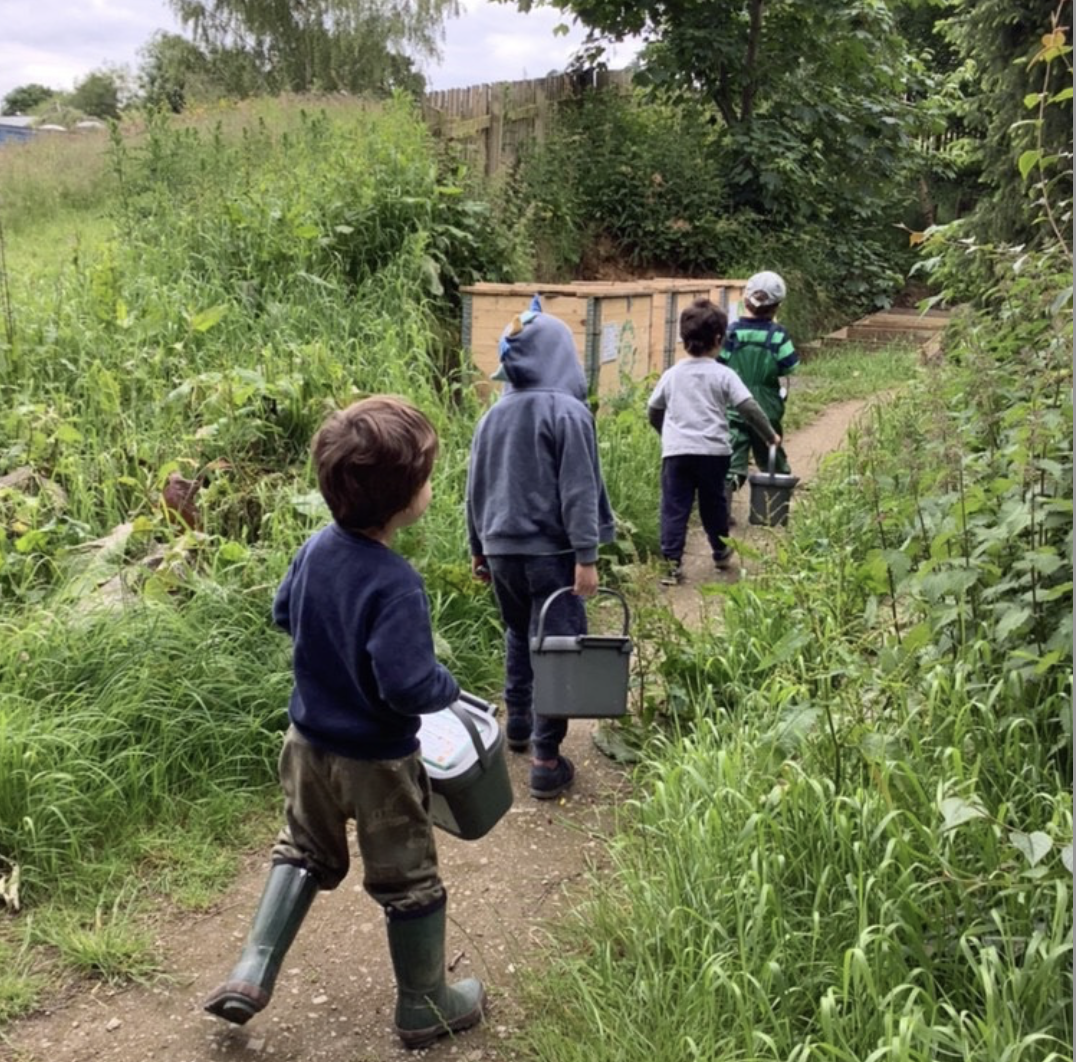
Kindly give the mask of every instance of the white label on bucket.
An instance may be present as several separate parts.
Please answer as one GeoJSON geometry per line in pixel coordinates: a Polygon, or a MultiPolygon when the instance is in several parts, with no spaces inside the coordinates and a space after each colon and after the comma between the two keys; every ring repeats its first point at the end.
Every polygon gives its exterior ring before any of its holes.
{"type": "MultiPolygon", "coordinates": [[[[420,754],[429,774],[441,778],[453,777],[463,774],[478,761],[478,754],[471,737],[461,721],[451,709],[447,709],[422,716],[419,732],[420,754]]],[[[488,748],[496,738],[497,724],[488,714],[457,701],[457,706],[466,711],[478,730],[481,739],[488,748]]]]}

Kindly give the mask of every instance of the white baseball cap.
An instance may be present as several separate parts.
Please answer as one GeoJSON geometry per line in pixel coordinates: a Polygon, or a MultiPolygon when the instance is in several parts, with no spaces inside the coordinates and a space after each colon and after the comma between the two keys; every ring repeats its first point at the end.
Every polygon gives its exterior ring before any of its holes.
{"type": "Polygon", "coordinates": [[[748,280],[745,287],[744,300],[754,308],[761,308],[777,305],[785,299],[787,292],[785,283],[781,276],[771,271],[764,271],[752,275],[748,280]]]}

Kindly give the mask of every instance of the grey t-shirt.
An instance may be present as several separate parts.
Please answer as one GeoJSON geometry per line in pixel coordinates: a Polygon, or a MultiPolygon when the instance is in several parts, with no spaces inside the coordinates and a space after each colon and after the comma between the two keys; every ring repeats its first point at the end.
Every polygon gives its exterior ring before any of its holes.
{"type": "Polygon", "coordinates": [[[663,373],[649,400],[648,407],[665,411],[662,433],[662,457],[692,454],[723,455],[731,453],[728,409],[752,398],[751,393],[736,373],[709,356],[689,356],[663,373]]]}

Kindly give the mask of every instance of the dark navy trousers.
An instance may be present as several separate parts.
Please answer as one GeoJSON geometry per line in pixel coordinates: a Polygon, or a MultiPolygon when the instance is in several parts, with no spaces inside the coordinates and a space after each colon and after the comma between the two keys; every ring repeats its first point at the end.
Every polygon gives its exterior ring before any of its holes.
{"type": "Polygon", "coordinates": [[[697,494],[700,518],[715,560],[724,554],[727,547],[725,540],[729,529],[729,517],[725,485],[730,463],[730,455],[709,455],[693,454],[670,456],[663,459],[661,477],[660,544],[663,556],[668,560],[679,561],[683,555],[689,521],[697,494]]]}
{"type": "MultiPolygon", "coordinates": [[[[505,706],[509,716],[531,716],[533,712],[533,672],[530,655],[530,639],[537,631],[538,616],[545,601],[556,590],[575,585],[575,553],[567,552],[540,556],[516,555],[487,556],[494,591],[505,628],[506,657],[505,706]]],[[[552,604],[545,618],[544,635],[570,635],[587,633],[587,618],[583,600],[570,592],[560,595],[552,604]]],[[[536,716],[533,720],[532,752],[535,759],[554,760],[567,731],[567,719],[536,716]]]]}

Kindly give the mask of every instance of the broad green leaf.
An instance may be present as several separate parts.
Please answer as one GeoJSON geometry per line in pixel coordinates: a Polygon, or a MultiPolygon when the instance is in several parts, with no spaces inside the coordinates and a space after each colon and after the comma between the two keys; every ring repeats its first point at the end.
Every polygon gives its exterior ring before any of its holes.
{"type": "Polygon", "coordinates": [[[929,625],[925,621],[915,625],[905,632],[902,641],[902,646],[905,651],[911,653],[930,643],[931,639],[931,633],[929,625]]]}
{"type": "Polygon", "coordinates": [[[434,297],[439,297],[444,291],[441,279],[440,269],[436,262],[429,256],[423,256],[420,262],[422,273],[428,293],[434,297]]]}
{"type": "Polygon", "coordinates": [[[1071,874],[1073,871],[1073,845],[1070,844],[1063,847],[1061,851],[1061,858],[1063,863],[1071,874]]]}
{"type": "Polygon", "coordinates": [[[911,561],[907,554],[900,550],[892,549],[884,551],[884,557],[887,564],[893,575],[896,582],[899,582],[906,577],[911,567],[911,561]]]}
{"type": "Polygon", "coordinates": [[[948,831],[972,820],[986,818],[988,813],[974,797],[969,800],[959,797],[950,797],[942,800],[939,805],[943,820],[943,831],[948,831]]]}
{"type": "Polygon", "coordinates": [[[1014,830],[1009,833],[1009,841],[1025,856],[1032,867],[1036,866],[1049,852],[1053,846],[1053,841],[1048,835],[1040,831],[1036,831],[1029,833],[1014,830]]]}
{"type": "Polygon", "coordinates": [[[946,595],[961,595],[977,582],[978,576],[977,570],[960,568],[938,571],[930,574],[922,579],[921,584],[924,592],[930,599],[935,600],[946,595]]]}
{"type": "Polygon", "coordinates": [[[239,542],[231,540],[224,542],[218,551],[218,556],[223,560],[230,563],[236,563],[245,560],[249,554],[249,550],[239,542]]]}
{"type": "Polygon", "coordinates": [[[1045,575],[1051,575],[1060,568],[1070,566],[1056,553],[1039,549],[1027,555],[1027,566],[1045,575]]]}
{"type": "Polygon", "coordinates": [[[821,716],[821,709],[810,705],[796,705],[782,711],[777,724],[772,732],[774,744],[783,752],[787,754],[797,749],[815,728],[821,716]]]}
{"type": "Polygon", "coordinates": [[[798,630],[785,634],[773,647],[770,653],[758,665],[759,670],[767,670],[776,664],[788,660],[811,641],[811,636],[804,631],[798,630]]]}
{"type": "Polygon", "coordinates": [[[893,735],[872,731],[864,734],[860,741],[860,750],[866,759],[876,762],[897,762],[903,758],[902,748],[898,739],[893,735]]]}
{"type": "Polygon", "coordinates": [[[859,568],[859,574],[872,590],[879,593],[885,593],[889,590],[888,575],[888,568],[885,556],[880,549],[873,549],[868,552],[866,557],[859,568]]]}
{"type": "Polygon", "coordinates": [[[191,316],[190,324],[193,331],[203,333],[214,327],[224,317],[228,310],[227,304],[218,304],[191,316]]]}
{"type": "Polygon", "coordinates": [[[1028,149],[1021,154],[1018,160],[1018,168],[1023,179],[1026,179],[1031,170],[1038,164],[1044,153],[1039,149],[1028,149]]]}
{"type": "Polygon", "coordinates": [[[1062,307],[1073,301],[1074,285],[1069,285],[1066,289],[1062,290],[1054,300],[1050,309],[1051,314],[1059,313],[1062,307]]]}
{"type": "Polygon", "coordinates": [[[55,435],[56,440],[63,443],[76,443],[81,441],[83,436],[73,425],[64,423],[57,428],[55,435]]]}
{"type": "Polygon", "coordinates": [[[1035,667],[1034,672],[1037,676],[1043,674],[1059,663],[1061,656],[1060,651],[1054,650],[1044,654],[1035,667]]]}
{"type": "Polygon", "coordinates": [[[153,574],[147,578],[142,588],[143,597],[148,601],[163,604],[170,600],[172,585],[159,575],[153,574]]]}
{"type": "Polygon", "coordinates": [[[1022,627],[1032,618],[1032,610],[1024,606],[1009,606],[995,627],[995,635],[1002,640],[1022,627]]]}
{"type": "Polygon", "coordinates": [[[295,227],[294,234],[301,239],[315,239],[319,234],[319,229],[314,224],[306,223],[295,227]]]}

